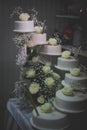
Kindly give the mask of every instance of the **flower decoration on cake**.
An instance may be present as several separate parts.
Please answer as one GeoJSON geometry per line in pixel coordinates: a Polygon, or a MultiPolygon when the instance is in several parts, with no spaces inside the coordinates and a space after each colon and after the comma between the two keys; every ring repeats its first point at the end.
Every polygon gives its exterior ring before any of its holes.
{"type": "Polygon", "coordinates": [[[42,34],[46,32],[46,27],[47,29],[46,24],[46,20],[42,21],[39,21],[37,18],[37,21],[35,23],[35,33],[40,34],[42,34]]]}
{"type": "Polygon", "coordinates": [[[55,29],[53,35],[53,37],[57,40],[57,44],[62,44],[62,35],[60,31],[59,33],[59,31],[55,29]]]}
{"type": "Polygon", "coordinates": [[[15,7],[10,16],[12,19],[13,16],[17,16],[18,19],[22,21],[26,21],[30,19],[35,21],[36,23],[37,19],[38,11],[35,10],[35,8],[31,9],[25,11],[22,7],[18,6],[19,7],[15,7]]]}
{"type": "Polygon", "coordinates": [[[62,88],[61,82],[60,78],[61,79],[60,75],[53,71],[51,67],[38,62],[34,62],[30,61],[27,65],[27,68],[23,75],[24,75],[24,78],[27,79],[27,84],[26,89],[27,87],[30,94],[31,94],[36,105],[37,106],[45,103],[50,102],[50,101],[54,96],[55,98],[55,93],[57,90],[62,88]]]}
{"type": "Polygon", "coordinates": [[[62,52],[62,57],[66,59],[68,59],[70,57],[71,53],[70,51],[66,51],[62,52]]]}
{"type": "Polygon", "coordinates": [[[19,15],[19,20],[23,21],[27,21],[30,17],[31,16],[27,13],[23,13],[19,15]]]}
{"type": "Polygon", "coordinates": [[[80,74],[80,68],[74,68],[70,70],[71,75],[74,76],[79,76],[80,74]]]}
{"type": "Polygon", "coordinates": [[[41,26],[35,26],[35,32],[39,34],[41,34],[43,31],[43,27],[41,26]]]}
{"type": "Polygon", "coordinates": [[[69,87],[65,87],[62,89],[62,93],[67,96],[69,96],[73,95],[73,89],[72,88],[68,86],[69,87]]]}
{"type": "Polygon", "coordinates": [[[57,45],[57,40],[54,38],[49,38],[48,43],[50,45],[54,45],[52,46],[57,45]]]}
{"type": "Polygon", "coordinates": [[[48,113],[52,112],[52,104],[50,103],[46,103],[42,105],[41,105],[40,109],[43,111],[41,112],[48,113]]]}
{"type": "Polygon", "coordinates": [[[19,47],[20,46],[24,46],[24,44],[28,44],[28,43],[30,36],[27,32],[26,34],[24,33],[20,34],[22,33],[16,33],[13,39],[14,43],[19,47]]]}

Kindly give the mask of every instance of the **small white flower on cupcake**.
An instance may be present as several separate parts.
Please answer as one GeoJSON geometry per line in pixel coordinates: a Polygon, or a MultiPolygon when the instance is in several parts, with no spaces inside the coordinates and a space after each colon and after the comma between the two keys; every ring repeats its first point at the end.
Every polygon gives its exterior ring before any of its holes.
{"type": "Polygon", "coordinates": [[[66,51],[62,52],[62,57],[66,59],[68,59],[70,57],[71,53],[70,51],[66,51]]]}
{"type": "Polygon", "coordinates": [[[52,107],[51,103],[46,103],[44,104],[39,108],[43,111],[41,112],[48,113],[52,112],[52,107]]]}
{"type": "Polygon", "coordinates": [[[47,88],[52,88],[52,87],[54,84],[54,79],[51,77],[49,77],[45,79],[45,84],[49,87],[47,88]]]}
{"type": "Polygon", "coordinates": [[[43,95],[39,96],[37,99],[38,103],[43,104],[45,101],[44,97],[43,96],[43,95]]]}
{"type": "Polygon", "coordinates": [[[43,27],[41,26],[35,26],[35,32],[39,34],[41,34],[43,31],[43,27]]]}
{"type": "Polygon", "coordinates": [[[57,40],[55,38],[51,38],[48,40],[48,44],[51,45],[57,45],[57,40]]]}
{"type": "Polygon", "coordinates": [[[22,21],[28,21],[28,20],[30,17],[31,16],[27,13],[22,13],[19,15],[19,19],[22,21]]]}
{"type": "Polygon", "coordinates": [[[80,68],[74,68],[70,70],[71,75],[74,76],[79,76],[80,74],[80,68]]]}
{"type": "Polygon", "coordinates": [[[69,87],[65,87],[62,89],[62,93],[67,96],[69,96],[73,95],[73,89],[72,88],[68,86],[69,87]]]}
{"type": "Polygon", "coordinates": [[[44,65],[42,69],[45,74],[51,73],[51,67],[47,65],[45,65],[45,67],[44,65]]]}
{"type": "Polygon", "coordinates": [[[39,84],[37,83],[33,83],[29,86],[29,90],[31,94],[35,94],[38,93],[39,89],[39,84]]]}
{"type": "Polygon", "coordinates": [[[26,73],[26,78],[33,78],[35,75],[35,70],[33,69],[29,69],[26,73]]]}

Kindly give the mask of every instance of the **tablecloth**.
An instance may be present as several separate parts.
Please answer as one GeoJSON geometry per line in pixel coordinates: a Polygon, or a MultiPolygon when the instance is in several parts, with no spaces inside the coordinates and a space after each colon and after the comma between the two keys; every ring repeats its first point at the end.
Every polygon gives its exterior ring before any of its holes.
{"type": "Polygon", "coordinates": [[[30,119],[32,115],[32,114],[31,110],[32,111],[31,107],[28,109],[21,109],[19,105],[19,100],[15,98],[12,98],[11,100],[10,98],[7,104],[7,112],[8,110],[7,115],[8,113],[7,118],[9,118],[5,120],[7,121],[6,125],[7,123],[6,128],[5,130],[36,130],[33,128],[32,127],[30,123],[30,119]]]}

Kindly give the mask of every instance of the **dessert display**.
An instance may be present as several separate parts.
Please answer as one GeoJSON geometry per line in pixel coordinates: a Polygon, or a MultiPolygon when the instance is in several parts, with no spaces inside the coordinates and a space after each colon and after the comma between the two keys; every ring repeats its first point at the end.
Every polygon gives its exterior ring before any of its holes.
{"type": "Polygon", "coordinates": [[[21,73],[20,74],[20,86],[16,85],[16,92],[18,91],[20,94],[17,96],[21,99],[22,103],[19,103],[29,107],[27,104],[31,105],[33,109],[32,110],[31,116],[30,120],[31,126],[39,130],[71,130],[68,115],[70,113],[77,113],[84,112],[87,108],[87,76],[84,72],[80,71],[79,65],[78,63],[78,59],[73,56],[71,56],[71,52],[66,50],[63,53],[62,50],[61,41],[59,37],[53,37],[48,39],[50,40],[47,40],[47,34],[44,30],[44,24],[40,24],[37,19],[36,14],[37,14],[35,10],[34,11],[35,15],[33,20],[30,15],[27,13],[21,13],[19,16],[19,20],[15,22],[14,31],[16,34],[15,38],[15,42],[19,50],[19,54],[17,55],[18,61],[17,60],[17,65],[19,65],[21,73]],[[65,73],[63,81],[62,78],[63,78],[59,73],[54,71],[53,65],[52,61],[56,63],[57,60],[57,63],[55,67],[56,68],[61,70],[65,73]],[[56,60],[55,62],[55,58],[57,58],[56,60]],[[67,73],[64,71],[68,71],[67,73]],[[53,60],[51,59],[54,58],[53,60]]]}

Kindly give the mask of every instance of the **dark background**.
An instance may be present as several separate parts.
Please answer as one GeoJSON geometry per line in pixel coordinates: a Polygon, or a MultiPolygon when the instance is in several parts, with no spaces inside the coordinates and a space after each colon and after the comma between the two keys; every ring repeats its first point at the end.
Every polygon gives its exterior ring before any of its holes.
{"type": "MultiPolygon", "coordinates": [[[[25,9],[25,10],[31,8],[29,9],[35,8],[38,12],[38,14],[39,20],[43,20],[46,19],[47,29],[47,33],[48,37],[50,37],[55,29],[57,29],[61,31],[61,33],[71,20],[58,18],[57,19],[56,14],[65,13],[71,13],[73,12],[68,12],[67,8],[68,4],[73,4],[76,6],[77,12],[78,14],[78,9],[80,9],[80,7],[85,8],[86,6],[86,0],[85,1],[83,0],[0,0],[0,128],[1,126],[0,130],[2,129],[5,111],[6,109],[6,104],[9,98],[10,97],[11,97],[13,89],[14,89],[14,84],[19,78],[19,71],[15,63],[16,56],[17,52],[15,44],[14,44],[12,39],[14,35],[13,31],[14,23],[15,18],[11,19],[10,16],[10,15],[15,7],[19,6],[25,9]],[[62,10],[63,9],[65,10],[62,10]]],[[[76,20],[72,20],[75,25],[76,20]]],[[[77,13],[75,12],[74,12],[72,13],[77,13]]]]}

